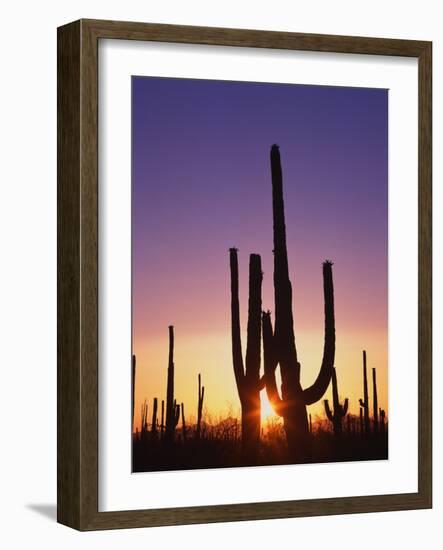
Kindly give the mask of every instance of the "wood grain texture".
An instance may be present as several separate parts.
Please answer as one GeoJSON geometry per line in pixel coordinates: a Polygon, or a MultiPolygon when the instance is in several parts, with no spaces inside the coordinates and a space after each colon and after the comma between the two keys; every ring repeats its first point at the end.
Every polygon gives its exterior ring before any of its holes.
{"type": "Polygon", "coordinates": [[[58,521],[79,530],[106,529],[323,515],[428,508],[432,506],[432,362],[432,310],[431,273],[432,251],[431,215],[432,197],[431,185],[432,139],[432,50],[430,42],[356,37],[348,37],[231,29],[224,29],[107,21],[83,20],[58,28],[58,521]],[[418,396],[419,452],[418,493],[370,496],[210,506],[111,512],[98,512],[98,180],[98,41],[103,38],[327,52],[417,57],[419,61],[419,318],[418,396]]]}

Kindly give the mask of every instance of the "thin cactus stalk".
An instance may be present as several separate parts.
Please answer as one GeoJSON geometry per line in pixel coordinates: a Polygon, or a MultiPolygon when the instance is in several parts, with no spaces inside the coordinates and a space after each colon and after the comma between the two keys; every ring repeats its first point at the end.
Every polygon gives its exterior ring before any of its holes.
{"type": "Polygon", "coordinates": [[[293,323],[292,300],[292,288],[289,273],[287,250],[281,163],[278,145],[273,145],[271,149],[271,161],[273,208],[274,268],[275,327],[273,331],[270,311],[263,313],[263,338],[266,390],[274,411],[283,418],[289,452],[293,461],[301,461],[309,456],[309,427],[306,407],[320,400],[326,392],[332,376],[335,353],[335,333],[334,300],[332,269],[332,262],[326,260],[323,264],[323,278],[325,329],[323,359],[317,379],[310,387],[303,389],[300,382],[300,363],[298,362],[293,323]],[[282,381],[282,397],[278,392],[275,376],[275,371],[279,364],[282,381]]]}
{"type": "Polygon", "coordinates": [[[360,405],[363,409],[364,425],[364,432],[367,436],[370,431],[369,408],[368,384],[367,377],[367,363],[366,352],[367,351],[363,350],[363,384],[364,398],[359,400],[360,405]]]}
{"type": "Polygon", "coordinates": [[[378,406],[377,386],[376,377],[376,369],[372,367],[373,394],[373,429],[374,433],[378,433],[379,429],[378,406]]]}
{"type": "Polygon", "coordinates": [[[180,418],[180,414],[181,410],[180,404],[177,403],[175,399],[174,401],[174,414],[173,421],[174,431],[177,426],[179,422],[180,418]]]}
{"type": "Polygon", "coordinates": [[[165,403],[163,399],[161,402],[161,416],[160,433],[162,438],[163,438],[165,427],[164,420],[165,420],[164,416],[165,410],[165,403]]]}
{"type": "Polygon", "coordinates": [[[359,414],[359,418],[360,434],[363,435],[364,433],[364,429],[363,412],[363,408],[360,404],[359,414]]]}
{"type": "Polygon", "coordinates": [[[151,432],[153,436],[157,436],[157,415],[158,403],[158,399],[156,396],[153,400],[153,411],[152,415],[151,432]]]}
{"type": "Polygon", "coordinates": [[[203,406],[205,387],[201,385],[201,374],[198,374],[198,413],[197,418],[196,435],[197,439],[200,439],[201,435],[201,426],[203,406]]]}
{"type": "Polygon", "coordinates": [[[174,368],[175,370],[174,361],[174,327],[169,325],[169,353],[167,377],[166,413],[166,440],[172,441],[174,437],[175,428],[177,424],[175,420],[176,414],[176,406],[174,396],[174,368]]]}
{"type": "Polygon", "coordinates": [[[184,407],[184,403],[181,403],[181,410],[182,424],[182,428],[183,440],[186,440],[187,436],[187,429],[186,425],[184,407]]]}
{"type": "Polygon", "coordinates": [[[328,399],[324,400],[324,404],[326,415],[328,419],[333,425],[334,434],[339,438],[342,434],[342,419],[346,416],[348,408],[348,398],[345,399],[343,405],[340,404],[339,399],[337,379],[336,372],[336,368],[333,369],[332,380],[333,406],[334,411],[331,411],[328,399]]]}
{"type": "Polygon", "coordinates": [[[148,430],[148,420],[147,422],[148,414],[148,406],[146,401],[145,399],[141,406],[141,436],[145,436],[147,434],[148,430]]]}
{"type": "Polygon", "coordinates": [[[231,247],[230,252],[231,291],[231,316],[232,350],[234,373],[242,411],[242,443],[243,451],[248,461],[253,461],[257,458],[259,449],[261,420],[260,415],[260,391],[263,387],[264,381],[260,379],[261,348],[261,296],[262,280],[261,257],[256,254],[251,254],[249,262],[249,290],[246,357],[244,366],[241,338],[239,303],[238,265],[237,249],[231,247]]]}
{"type": "Polygon", "coordinates": [[[380,420],[380,431],[383,435],[384,434],[386,429],[385,420],[385,412],[384,410],[380,408],[379,410],[380,420]]]}
{"type": "Polygon", "coordinates": [[[135,389],[136,367],[136,358],[135,354],[133,355],[132,356],[132,363],[131,384],[131,400],[132,416],[131,431],[135,430],[134,429],[134,424],[135,402],[135,389]]]}
{"type": "Polygon", "coordinates": [[[310,413],[309,415],[309,431],[311,435],[312,433],[312,417],[310,413]]]}

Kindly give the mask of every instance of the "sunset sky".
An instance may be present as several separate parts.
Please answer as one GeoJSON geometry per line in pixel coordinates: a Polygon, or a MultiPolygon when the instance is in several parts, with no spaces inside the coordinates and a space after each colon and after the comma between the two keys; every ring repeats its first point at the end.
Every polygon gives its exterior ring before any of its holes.
{"type": "MultiPolygon", "coordinates": [[[[246,346],[249,253],[261,254],[263,270],[263,308],[273,311],[272,202],[269,154],[272,143],[279,143],[282,162],[290,278],[293,286],[295,334],[303,387],[313,383],[321,364],[323,345],[323,311],[322,260],[332,259],[335,293],[336,339],[336,366],[340,396],[350,398],[350,412],[358,415],[358,398],[362,397],[362,349],[367,349],[370,383],[372,379],[371,367],[377,368],[379,406],[388,410],[387,332],[388,154],[388,90],[140,77],[132,77],[133,218],[133,351],[137,357],[135,425],[139,425],[141,403],[146,397],[151,417],[153,396],[165,400],[168,353],[168,324],[175,327],[175,394],[191,422],[197,411],[197,376],[200,371],[205,389],[205,408],[211,416],[237,414],[240,406],[232,368],[230,330],[230,296],[229,247],[239,248],[240,296],[244,355],[246,346]]],[[[308,408],[314,415],[324,413],[322,401],[308,408]]],[[[271,412],[265,395],[262,391],[263,415],[271,412]]],[[[372,382],[370,386],[370,410],[372,415],[372,382]]]]}

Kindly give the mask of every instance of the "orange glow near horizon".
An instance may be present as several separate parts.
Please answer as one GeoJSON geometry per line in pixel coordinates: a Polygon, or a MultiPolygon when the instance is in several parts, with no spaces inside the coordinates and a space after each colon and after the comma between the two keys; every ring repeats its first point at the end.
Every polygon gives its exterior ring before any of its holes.
{"type": "MultiPolygon", "coordinates": [[[[241,411],[233,372],[229,334],[186,335],[180,334],[179,327],[175,327],[175,394],[178,402],[184,402],[187,423],[194,424],[197,413],[198,373],[202,374],[202,383],[205,387],[204,415],[211,424],[226,416],[241,417],[241,411]]],[[[342,334],[337,343],[336,364],[340,399],[349,398],[349,413],[359,415],[359,398],[363,397],[363,374],[361,341],[366,341],[370,410],[372,416],[372,367],[376,367],[377,377],[378,403],[388,416],[387,371],[387,349],[385,333],[349,331],[342,334]]],[[[149,408],[147,421],[151,421],[153,397],[159,397],[159,408],[158,419],[160,423],[160,408],[161,400],[166,398],[166,381],[168,358],[168,335],[165,329],[165,334],[149,341],[138,342],[136,348],[137,362],[134,427],[140,429],[140,413],[141,405],[146,398],[149,408]]],[[[306,387],[314,381],[321,363],[321,352],[323,345],[323,336],[317,333],[298,331],[297,336],[298,352],[302,367],[301,376],[302,386],[306,387]]],[[[274,414],[264,389],[261,393],[262,411],[262,423],[274,414]]],[[[325,417],[323,400],[307,408],[314,421],[319,417],[325,417]]],[[[331,387],[324,396],[332,402],[331,387]]],[[[244,333],[243,342],[247,339],[244,333]]]]}

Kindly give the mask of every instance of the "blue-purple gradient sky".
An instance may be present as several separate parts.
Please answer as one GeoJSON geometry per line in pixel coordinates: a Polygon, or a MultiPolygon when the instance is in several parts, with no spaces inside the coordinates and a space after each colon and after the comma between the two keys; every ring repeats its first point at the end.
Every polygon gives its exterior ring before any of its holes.
{"type": "Polygon", "coordinates": [[[361,390],[361,350],[367,347],[369,364],[377,367],[382,405],[387,409],[387,372],[388,90],[282,84],[212,81],[146,77],[132,77],[133,139],[133,346],[141,369],[136,400],[165,395],[167,355],[167,325],[176,326],[177,393],[180,399],[194,399],[197,372],[201,372],[207,387],[207,405],[213,413],[238,405],[230,357],[229,266],[228,247],[236,246],[239,250],[242,323],[246,331],[248,253],[261,253],[264,274],[263,307],[273,310],[272,263],[272,213],[269,153],[272,143],[280,144],[283,172],[289,261],[294,293],[294,315],[298,348],[303,370],[303,342],[306,348],[305,382],[313,381],[321,360],[323,331],[322,261],[327,258],[334,261],[334,272],[337,332],[337,364],[340,388],[355,401],[361,390]]]}

